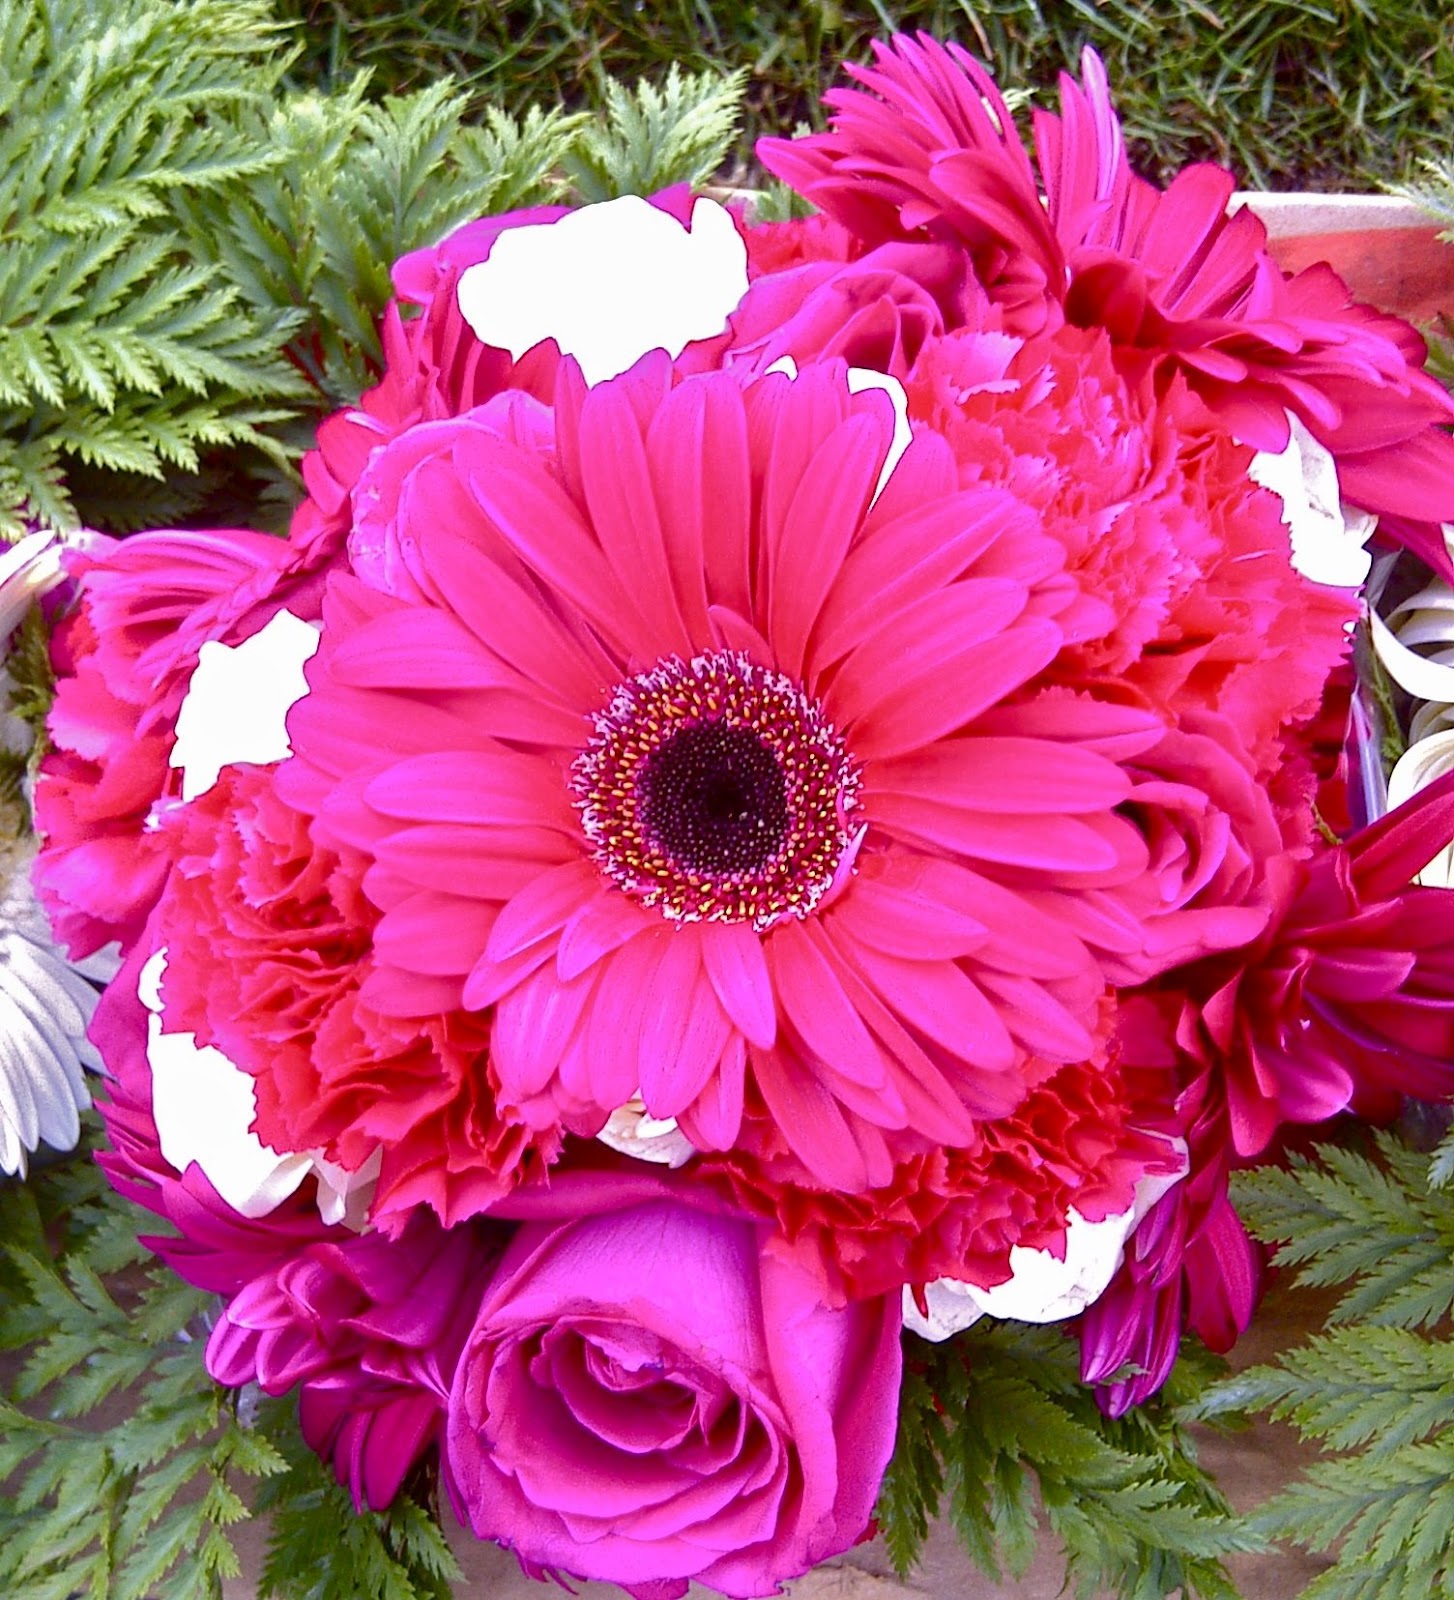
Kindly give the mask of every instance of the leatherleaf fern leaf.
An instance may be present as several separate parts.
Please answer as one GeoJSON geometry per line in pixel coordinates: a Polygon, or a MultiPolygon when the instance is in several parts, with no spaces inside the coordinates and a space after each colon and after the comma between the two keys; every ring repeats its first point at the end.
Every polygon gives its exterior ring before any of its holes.
{"type": "Polygon", "coordinates": [[[306,391],[270,335],[247,313],[227,276],[189,250],[173,217],[178,199],[249,182],[279,159],[242,128],[243,115],[275,93],[288,57],[266,4],[250,0],[0,0],[0,57],[7,65],[0,97],[0,530],[14,534],[30,519],[74,526],[79,514],[66,480],[74,465],[159,479],[171,471],[196,472],[205,453],[224,446],[272,447],[267,432],[306,391]]]}
{"type": "Polygon", "coordinates": [[[268,1403],[255,1418],[248,1396],[213,1385],[202,1361],[214,1299],[183,1284],[137,1243],[137,1230],[150,1231],[156,1220],[113,1193],[87,1155],[97,1136],[93,1117],[78,1156],[0,1189],[0,1351],[12,1352],[0,1401],[0,1593],[32,1600],[220,1600],[223,1580],[241,1572],[229,1530],[250,1517],[249,1501],[279,1504],[265,1592],[324,1600],[446,1600],[454,1565],[420,1484],[384,1515],[357,1515],[300,1438],[291,1402],[268,1403]],[[338,1551],[337,1560],[319,1563],[318,1550],[338,1551]],[[264,1501],[270,1483],[282,1491],[264,1501]]]}
{"type": "Polygon", "coordinates": [[[564,198],[565,183],[557,168],[585,118],[537,111],[519,122],[495,113],[479,128],[462,124],[467,100],[445,80],[417,93],[371,102],[363,76],[334,96],[295,95],[250,112],[246,124],[257,147],[272,149],[278,158],[239,191],[213,190],[190,195],[180,207],[195,251],[233,277],[244,304],[311,384],[320,410],[351,402],[376,378],[383,360],[376,325],[392,293],[389,268],[396,259],[482,214],[564,198]]]}
{"type": "Polygon", "coordinates": [[[975,1562],[993,1579],[1024,1575],[1044,1525],[1058,1539],[1065,1555],[1067,1588],[1082,1597],[1109,1591],[1132,1600],[1155,1600],[1174,1592],[1220,1600],[1237,1595],[1221,1558],[1261,1547],[1261,1540],[1239,1528],[1225,1500],[1198,1464],[1185,1416],[1222,1366],[1188,1340],[1167,1392],[1118,1421],[1104,1417],[1079,1379],[1077,1343],[1052,1327],[983,1322],[941,1346],[908,1337],[896,1450],[880,1494],[877,1519],[897,1568],[906,1573],[918,1557],[931,1521],[943,1508],[975,1562]]]}
{"type": "Polygon", "coordinates": [[[1304,1600],[1410,1600],[1454,1592],[1454,1339],[1450,1339],[1454,1289],[1454,1192],[1454,1139],[1426,1154],[1392,1133],[1380,1133],[1362,1151],[1330,1145],[1292,1160],[1286,1170],[1265,1169],[1238,1177],[1237,1209],[1303,1288],[1340,1291],[1323,1330],[1301,1345],[1212,1389],[1200,1405],[1205,1416],[1253,1409],[1290,1423],[1325,1456],[1257,1513],[1251,1525],[1267,1535],[1334,1558],[1304,1592],[1304,1600]]]}
{"type": "Polygon", "coordinates": [[[354,402],[381,369],[378,323],[392,294],[390,264],[476,216],[544,203],[648,191],[707,175],[731,139],[742,79],[671,74],[661,90],[610,85],[604,114],[595,118],[552,110],[466,121],[469,96],[444,78],[415,93],[372,100],[365,77],[331,94],[290,92],[284,75],[293,56],[263,0],[0,0],[0,294],[0,539],[39,521],[70,528],[85,520],[118,532],[185,519],[282,528],[299,491],[296,464],[324,413],[354,402]]]}

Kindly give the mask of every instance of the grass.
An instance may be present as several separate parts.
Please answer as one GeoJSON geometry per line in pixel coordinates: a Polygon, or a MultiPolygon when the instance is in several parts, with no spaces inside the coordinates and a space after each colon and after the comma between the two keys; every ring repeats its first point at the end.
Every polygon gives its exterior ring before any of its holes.
{"type": "Polygon", "coordinates": [[[1328,189],[1372,187],[1408,176],[1421,159],[1447,153],[1454,128],[1454,39],[1447,0],[971,0],[854,4],[841,0],[508,0],[419,0],[407,8],[385,0],[279,0],[279,13],[301,25],[300,76],[328,84],[366,66],[381,90],[416,88],[447,72],[467,84],[479,99],[517,112],[529,104],[598,105],[606,76],[659,78],[673,61],[688,69],[747,67],[750,77],[739,163],[745,163],[756,135],[822,122],[819,96],[839,78],[839,62],[866,58],[870,41],[900,27],[956,37],[991,63],[1003,85],[1047,89],[1089,42],[1105,56],[1138,168],[1163,181],[1187,161],[1210,158],[1231,166],[1250,187],[1328,189]]]}

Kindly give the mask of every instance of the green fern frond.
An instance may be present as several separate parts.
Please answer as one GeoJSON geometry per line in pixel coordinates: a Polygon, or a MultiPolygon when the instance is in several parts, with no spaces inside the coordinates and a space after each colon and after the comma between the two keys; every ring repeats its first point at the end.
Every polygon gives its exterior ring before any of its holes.
{"type": "Polygon", "coordinates": [[[1294,1425],[1304,1439],[1338,1455],[1319,1462],[1257,1513],[1252,1525],[1267,1535],[1334,1558],[1304,1593],[1303,1600],[1412,1600],[1454,1592],[1454,1340],[1450,1336],[1454,1291],[1454,1198],[1447,1187],[1454,1167],[1454,1138],[1448,1137],[1429,1155],[1385,1132],[1376,1136],[1371,1155],[1328,1146],[1280,1171],[1263,1171],[1238,1178],[1239,1207],[1256,1233],[1276,1245],[1275,1260],[1296,1266],[1299,1284],[1344,1289],[1323,1333],[1212,1390],[1201,1403],[1204,1414],[1257,1407],[1294,1425]]]}
{"type": "Polygon", "coordinates": [[[260,1410],[259,1431],[278,1440],[287,1470],[262,1485],[257,1498],[259,1514],[269,1517],[269,1543],[259,1585],[260,1600],[298,1600],[305,1594],[308,1600],[452,1600],[459,1570],[440,1527],[432,1482],[426,1474],[416,1472],[386,1513],[360,1512],[298,1435],[287,1402],[266,1402],[260,1410]],[[330,1552],[327,1563],[317,1561],[321,1548],[330,1552]]]}
{"type": "Polygon", "coordinates": [[[895,1564],[905,1572],[918,1557],[930,1521],[945,1501],[948,1517],[974,1561],[993,1579],[1024,1574],[1035,1552],[1042,1519],[1064,1547],[1067,1586],[1083,1597],[1105,1590],[1150,1600],[1177,1589],[1213,1600],[1232,1600],[1236,1592],[1221,1562],[1228,1554],[1262,1547],[1258,1538],[1238,1529],[1226,1503],[1199,1466],[1184,1422],[1220,1367],[1189,1343],[1184,1351],[1176,1390],[1116,1421],[1103,1416],[1079,1378],[1077,1345],[1058,1330],[1011,1323],[980,1324],[942,1346],[908,1343],[896,1452],[884,1481],[876,1515],[895,1564]]]}
{"type": "Polygon", "coordinates": [[[723,163],[734,137],[747,80],[745,68],[728,75],[710,71],[686,75],[674,63],[660,90],[645,81],[630,89],[615,80],[606,81],[606,121],[584,126],[574,149],[565,155],[563,164],[582,202],[595,202],[627,194],[646,195],[678,183],[701,184],[723,163]]]}
{"type": "Polygon", "coordinates": [[[62,1599],[85,1593],[103,1600],[148,1600],[162,1592],[178,1600],[220,1600],[222,1578],[236,1575],[240,1564],[225,1530],[248,1515],[237,1481],[277,1474],[285,1462],[268,1439],[242,1425],[232,1397],[211,1383],[202,1364],[204,1320],[212,1301],[157,1266],[141,1271],[146,1255],[134,1237],[143,1216],[112,1192],[95,1165],[79,1159],[0,1190],[0,1234],[8,1243],[0,1268],[0,1348],[25,1351],[9,1393],[0,1398],[0,1477],[11,1489],[0,1505],[0,1593],[62,1599]],[[101,1423],[97,1408],[120,1404],[121,1419],[101,1423]]]}
{"type": "Polygon", "coordinates": [[[1454,1212],[1445,1196],[1429,1192],[1429,1158],[1410,1150],[1392,1135],[1378,1134],[1374,1146],[1378,1159],[1334,1146],[1318,1147],[1312,1160],[1294,1156],[1287,1170],[1262,1168],[1234,1179],[1234,1202],[1252,1230],[1264,1240],[1276,1241],[1275,1263],[1297,1269],[1296,1282],[1307,1287],[1347,1286],[1329,1320],[1334,1323],[1357,1321],[1383,1326],[1430,1327],[1454,1311],[1454,1212]]]}
{"type": "Polygon", "coordinates": [[[101,8],[84,0],[0,0],[0,39],[10,83],[22,63],[25,93],[0,124],[0,407],[0,532],[15,533],[33,519],[73,527],[78,515],[65,478],[77,461],[112,471],[158,475],[170,465],[193,471],[201,450],[220,438],[256,445],[256,411],[302,404],[309,393],[278,344],[264,341],[225,273],[190,249],[177,214],[187,199],[237,188],[277,165],[278,153],[249,133],[246,118],[276,97],[289,56],[264,0],[118,0],[101,8]]]}
{"type": "Polygon", "coordinates": [[[554,203],[565,199],[568,185],[560,169],[588,120],[583,114],[571,115],[556,107],[546,111],[534,106],[519,121],[494,108],[486,111],[484,126],[461,126],[455,149],[461,178],[474,194],[482,212],[501,213],[529,206],[554,203]]]}

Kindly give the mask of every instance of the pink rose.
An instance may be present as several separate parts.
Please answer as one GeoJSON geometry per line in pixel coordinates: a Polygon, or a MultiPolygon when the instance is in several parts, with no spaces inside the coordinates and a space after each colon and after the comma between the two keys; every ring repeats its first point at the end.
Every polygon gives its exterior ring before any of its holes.
{"type": "Polygon", "coordinates": [[[827,1309],[805,1271],[765,1253],[768,1229],[661,1198],[561,1223],[527,1222],[508,1248],[463,1353],[450,1397],[446,1449],[460,1509],[477,1534],[513,1547],[525,1565],[621,1583],[639,1600],[675,1600],[693,1578],[734,1597],[760,1596],[858,1540],[866,1526],[893,1443],[901,1364],[897,1296],[827,1309]]]}
{"type": "Polygon", "coordinates": [[[813,261],[757,278],[732,319],[732,358],[752,357],[756,370],[765,370],[786,356],[799,363],[843,357],[850,363],[905,379],[922,346],[959,319],[959,302],[966,293],[964,259],[946,245],[928,244],[886,244],[856,262],[813,261]]]}

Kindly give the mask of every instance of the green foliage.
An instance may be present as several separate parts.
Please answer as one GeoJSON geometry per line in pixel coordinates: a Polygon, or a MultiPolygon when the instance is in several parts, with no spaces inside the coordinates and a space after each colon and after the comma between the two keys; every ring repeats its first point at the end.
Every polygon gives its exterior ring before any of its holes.
{"type": "Polygon", "coordinates": [[[1432,1154],[1420,1153],[1390,1134],[1380,1134],[1370,1155],[1327,1145],[1284,1171],[1263,1170],[1238,1178],[1237,1207],[1258,1235],[1277,1244],[1274,1260],[1295,1269],[1299,1285],[1344,1289],[1322,1332],[1268,1365],[1252,1369],[1216,1387],[1202,1403],[1203,1415],[1257,1408],[1292,1424],[1305,1440],[1337,1454],[1319,1462],[1260,1511],[1251,1524],[1257,1531],[1336,1558],[1304,1593],[1304,1600],[1420,1600],[1454,1591],[1454,1342],[1449,1337],[1454,1285],[1450,1264],[1454,1241],[1454,1139],[1447,1137],[1432,1154]]]}
{"type": "Polygon", "coordinates": [[[35,770],[50,745],[45,723],[54,694],[55,680],[50,658],[49,635],[40,606],[34,604],[11,635],[0,674],[0,718],[6,713],[20,720],[29,735],[29,749],[16,750],[0,741],[0,838],[11,815],[20,818],[20,831],[30,831],[29,806],[22,804],[24,779],[35,770]]]}
{"type": "Polygon", "coordinates": [[[0,1350],[24,1352],[12,1389],[0,1397],[0,1593],[36,1600],[155,1600],[219,1600],[222,1580],[241,1571],[227,1530],[251,1516],[248,1501],[273,1518],[261,1593],[285,1600],[449,1600],[458,1571],[437,1521],[428,1476],[422,1473],[386,1514],[358,1513],[298,1433],[291,1401],[265,1402],[249,1422],[241,1397],[213,1385],[203,1366],[206,1331],[216,1300],[185,1285],[138,1245],[135,1232],[155,1221],[116,1195],[90,1160],[73,1159],[34,1175],[28,1185],[0,1185],[0,1235],[8,1249],[0,1264],[0,1350]]]}
{"type": "Polygon", "coordinates": [[[196,472],[205,452],[231,445],[267,446],[264,429],[282,419],[304,389],[280,351],[248,317],[226,277],[185,247],[171,214],[176,203],[253,179],[276,160],[274,153],[239,131],[239,119],[274,91],[288,60],[262,0],[118,0],[103,7],[79,0],[0,0],[0,58],[7,64],[0,105],[0,533],[19,531],[27,517],[73,527],[79,516],[64,479],[72,463],[159,479],[170,469],[196,472]]]}
{"type": "Polygon", "coordinates": [[[909,1339],[896,1450],[881,1491],[877,1517],[895,1564],[904,1572],[913,1564],[942,1501],[965,1547],[991,1579],[1023,1574],[1034,1554],[1041,1515],[1064,1548],[1067,1584],[1083,1597],[1108,1588],[1130,1600],[1153,1600],[1176,1591],[1224,1600],[1236,1594],[1220,1558],[1260,1546],[1237,1528],[1225,1501],[1200,1468],[1183,1417],[1221,1367],[1197,1347],[1186,1345],[1169,1390],[1116,1422],[1103,1416],[1078,1375],[1078,1347],[1059,1330],[1011,1323],[981,1323],[942,1346],[909,1339]]]}
{"type": "Polygon", "coordinates": [[[0,1592],[44,1600],[87,1594],[97,1600],[146,1600],[162,1590],[179,1600],[220,1596],[222,1579],[240,1571],[227,1529],[249,1515],[236,1483],[281,1471],[283,1460],[268,1439],[240,1424],[234,1398],[210,1383],[202,1366],[204,1319],[210,1300],[157,1266],[145,1272],[134,1232],[139,1215],[111,1194],[97,1168],[70,1163],[0,1193],[0,1237],[6,1239],[8,1260],[0,1271],[0,1348],[25,1351],[12,1391],[0,1401],[0,1478],[10,1489],[0,1500],[0,1592]]]}
{"type": "Polygon", "coordinates": [[[496,111],[479,127],[462,126],[466,102],[447,81],[376,105],[366,98],[367,81],[363,78],[330,99],[308,93],[272,104],[249,125],[256,145],[276,151],[278,159],[241,191],[204,195],[184,213],[197,251],[231,274],[251,315],[310,381],[324,405],[351,403],[382,365],[376,324],[392,292],[389,273],[393,261],[482,213],[561,199],[564,184],[555,173],[581,122],[558,111],[529,113],[520,123],[496,111]]]}
{"type": "Polygon", "coordinates": [[[257,1512],[270,1518],[268,1549],[259,1587],[260,1600],[274,1595],[280,1600],[450,1600],[459,1569],[441,1531],[430,1485],[425,1478],[406,1487],[385,1514],[356,1510],[348,1493],[340,1488],[293,1426],[290,1402],[272,1401],[261,1407],[260,1430],[278,1443],[287,1466],[284,1472],[262,1484],[256,1499],[257,1512]],[[318,1552],[328,1551],[328,1561],[319,1562],[318,1552]]]}
{"type": "Polygon", "coordinates": [[[604,103],[606,78],[660,78],[673,63],[685,71],[748,69],[745,128],[737,156],[746,159],[760,133],[785,134],[799,121],[822,122],[821,94],[841,78],[841,62],[867,59],[870,42],[897,28],[955,38],[990,62],[1003,83],[1053,93],[1058,72],[1077,66],[1082,45],[1092,44],[1105,56],[1137,165],[1162,181],[1190,159],[1226,160],[1258,187],[1369,188],[1413,170],[1420,157],[1437,153],[1454,112],[1454,47],[1445,0],[1260,0],[1254,5],[1185,4],[1180,0],[795,0],[672,0],[631,6],[620,0],[509,0],[489,7],[470,0],[420,0],[407,7],[381,7],[366,0],[281,0],[281,13],[302,22],[300,74],[334,83],[361,64],[373,67],[392,88],[417,87],[447,70],[481,99],[518,110],[529,102],[591,108],[604,103]]]}
{"type": "Polygon", "coordinates": [[[648,194],[677,183],[700,184],[720,166],[735,135],[746,78],[745,68],[725,78],[711,70],[684,76],[674,62],[660,91],[646,81],[629,88],[612,79],[605,84],[607,122],[585,125],[575,148],[565,155],[565,167],[581,200],[588,203],[626,194],[648,194]]]}
{"type": "Polygon", "coordinates": [[[1454,1304],[1454,1209],[1447,1195],[1429,1189],[1430,1157],[1412,1150],[1390,1133],[1376,1134],[1371,1155],[1335,1146],[1318,1147],[1315,1160],[1293,1156],[1286,1171],[1270,1167],[1238,1175],[1233,1195],[1239,1212],[1259,1238],[1279,1241],[1275,1259],[1279,1265],[1296,1268],[1296,1283],[1311,1288],[1345,1287],[1329,1322],[1408,1328],[1431,1327],[1447,1318],[1454,1304]]]}

